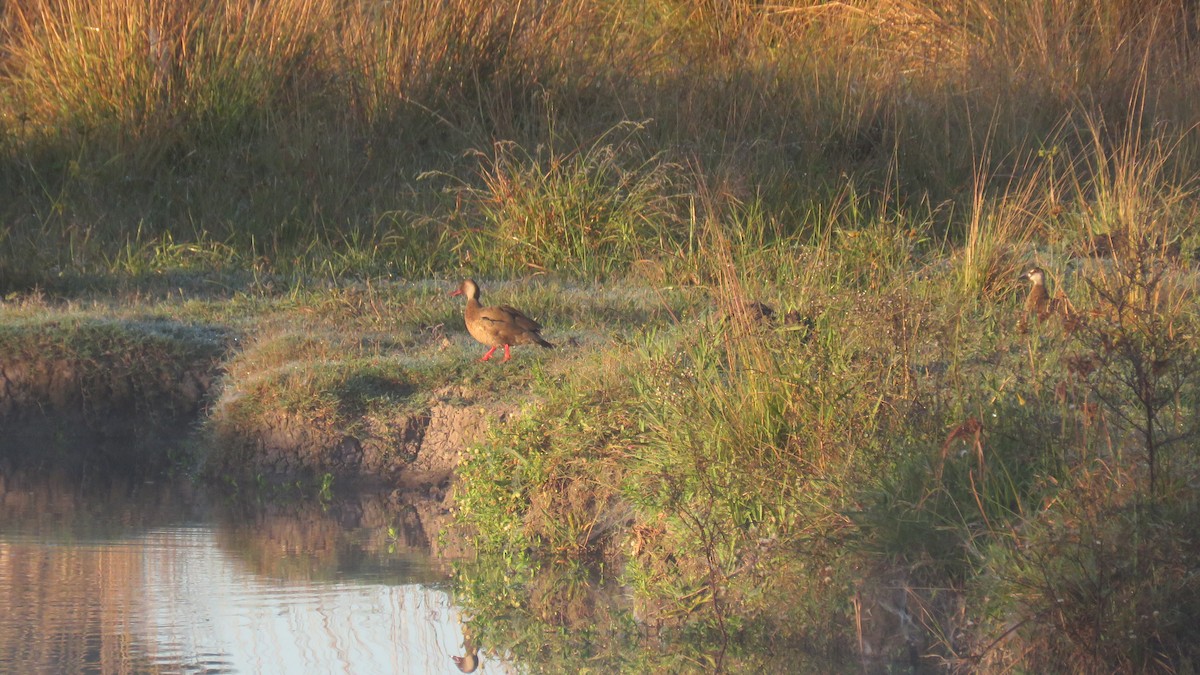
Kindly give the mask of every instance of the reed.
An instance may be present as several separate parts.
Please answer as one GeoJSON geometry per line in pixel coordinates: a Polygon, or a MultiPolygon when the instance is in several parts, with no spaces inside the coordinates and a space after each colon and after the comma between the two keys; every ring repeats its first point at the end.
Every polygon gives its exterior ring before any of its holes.
{"type": "Polygon", "coordinates": [[[1171,128],[1180,141],[1171,166],[1194,166],[1188,102],[1198,85],[1185,60],[1188,13],[1174,3],[970,2],[949,6],[934,2],[702,7],[663,1],[647,5],[409,2],[383,6],[325,1],[142,3],[22,0],[5,4],[0,181],[13,196],[3,208],[11,227],[0,259],[25,286],[43,280],[39,269],[117,273],[118,249],[140,237],[218,241],[285,273],[310,274],[331,257],[344,260],[346,273],[435,273],[469,261],[490,269],[513,271],[577,266],[581,246],[590,250],[589,270],[621,270],[638,260],[675,255],[680,212],[662,205],[726,177],[741,201],[759,200],[785,232],[841,192],[844,173],[860,193],[892,200],[908,218],[934,207],[940,215],[936,232],[957,243],[978,235],[976,188],[993,194],[1037,183],[1049,163],[1028,160],[1040,150],[1054,149],[1057,167],[1079,166],[1087,151],[1087,120],[1101,120],[1106,137],[1130,127],[1130,100],[1140,100],[1140,124],[1171,128]],[[503,181],[518,187],[525,213],[559,214],[541,222],[563,240],[528,231],[529,246],[480,247],[475,224],[463,228],[462,217],[517,217],[485,208],[503,181]],[[612,189],[592,211],[618,203],[628,217],[599,235],[587,217],[561,220],[586,187],[612,189]],[[633,142],[622,130],[629,119],[645,127],[633,142]],[[673,173],[699,176],[699,183],[666,179],[673,173]]]}

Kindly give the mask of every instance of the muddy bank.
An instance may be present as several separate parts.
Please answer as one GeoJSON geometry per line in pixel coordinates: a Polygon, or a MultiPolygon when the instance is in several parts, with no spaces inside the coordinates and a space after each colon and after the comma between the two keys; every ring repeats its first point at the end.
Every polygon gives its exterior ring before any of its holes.
{"type": "MultiPolygon", "coordinates": [[[[467,386],[443,386],[427,391],[405,382],[403,405],[377,407],[359,415],[351,405],[339,416],[290,409],[256,393],[224,369],[239,343],[222,330],[163,322],[80,320],[19,321],[0,328],[0,468],[66,467],[85,472],[113,471],[138,476],[183,466],[218,484],[239,487],[310,481],[330,481],[334,487],[371,487],[393,492],[396,504],[425,532],[436,533],[450,524],[451,485],[463,451],[483,439],[489,423],[509,417],[515,407],[467,386]]],[[[348,377],[364,378],[351,369],[348,377]]]]}
{"type": "Polygon", "coordinates": [[[17,322],[0,326],[0,446],[0,453],[8,463],[31,466],[64,463],[80,468],[149,469],[164,467],[187,432],[202,414],[219,374],[219,365],[228,337],[221,330],[157,321],[54,320],[17,322]]]}
{"type": "Polygon", "coordinates": [[[351,430],[327,418],[307,416],[274,409],[249,417],[238,414],[239,408],[229,392],[214,405],[206,424],[208,454],[205,463],[205,474],[214,480],[276,483],[301,478],[315,481],[330,476],[335,487],[349,485],[368,488],[393,487],[391,512],[402,514],[436,557],[457,558],[470,553],[467,536],[438,537],[436,533],[452,529],[453,481],[464,450],[483,439],[489,424],[506,419],[515,410],[464,387],[444,387],[430,393],[427,404],[415,410],[399,409],[387,417],[372,416],[361,419],[351,430]]]}
{"type": "Polygon", "coordinates": [[[237,394],[226,394],[214,406],[206,425],[213,440],[205,468],[211,475],[264,477],[268,479],[286,479],[299,476],[318,477],[328,473],[337,479],[371,483],[378,482],[409,488],[448,486],[464,449],[482,439],[490,420],[505,420],[513,407],[496,403],[464,387],[444,387],[430,393],[426,404],[415,409],[399,409],[387,416],[371,415],[349,425],[324,417],[314,417],[282,410],[266,410],[250,416],[239,413],[237,394]]]}
{"type": "Polygon", "coordinates": [[[481,439],[489,419],[503,419],[512,411],[465,387],[441,387],[392,412],[354,419],[307,415],[261,401],[253,401],[254,415],[245,414],[245,392],[223,372],[222,364],[233,351],[233,340],[219,329],[161,322],[71,321],[26,321],[0,326],[0,420],[6,433],[0,435],[0,443],[10,455],[33,457],[54,440],[135,445],[126,449],[141,460],[151,460],[163,449],[150,446],[151,442],[198,434],[200,443],[211,447],[204,455],[206,474],[287,478],[329,475],[350,480],[372,480],[407,487],[445,483],[451,476],[463,449],[481,439]]]}

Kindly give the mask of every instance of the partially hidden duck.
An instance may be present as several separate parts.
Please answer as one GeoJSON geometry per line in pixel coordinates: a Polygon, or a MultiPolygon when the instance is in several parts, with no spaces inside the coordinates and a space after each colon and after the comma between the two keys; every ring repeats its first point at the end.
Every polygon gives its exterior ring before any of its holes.
{"type": "Polygon", "coordinates": [[[1036,317],[1040,322],[1048,319],[1056,308],[1045,283],[1045,273],[1041,268],[1035,266],[1030,268],[1019,276],[1019,280],[1026,280],[1030,282],[1030,289],[1025,301],[1025,312],[1027,317],[1036,317]]]}
{"type": "Polygon", "coordinates": [[[466,279],[450,296],[464,295],[467,300],[465,312],[465,322],[467,330],[474,339],[490,348],[480,360],[488,361],[498,347],[504,346],[504,361],[510,360],[510,346],[529,344],[535,344],[545,348],[555,347],[540,336],[541,326],[518,310],[506,305],[485,307],[480,302],[480,288],[474,280],[466,279]]]}
{"type": "Polygon", "coordinates": [[[1032,318],[1042,323],[1055,316],[1062,321],[1063,328],[1069,333],[1077,329],[1082,319],[1075,311],[1066,295],[1060,290],[1052,297],[1046,285],[1046,274],[1042,268],[1034,266],[1029,268],[1019,278],[1030,282],[1030,289],[1025,301],[1025,312],[1018,322],[1018,329],[1025,333],[1032,318]]]}

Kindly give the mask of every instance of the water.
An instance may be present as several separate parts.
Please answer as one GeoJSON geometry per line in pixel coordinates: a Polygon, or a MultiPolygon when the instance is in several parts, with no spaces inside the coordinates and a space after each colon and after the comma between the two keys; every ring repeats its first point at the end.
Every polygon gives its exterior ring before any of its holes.
{"type": "MultiPolygon", "coordinates": [[[[419,524],[387,495],[363,495],[326,505],[314,499],[250,505],[212,497],[185,485],[135,483],[109,479],[84,484],[62,478],[17,476],[0,474],[0,608],[0,673],[458,673],[451,656],[463,654],[462,618],[448,593],[444,568],[429,557],[419,524]]],[[[480,673],[512,672],[512,665],[481,653],[480,673]]]]}

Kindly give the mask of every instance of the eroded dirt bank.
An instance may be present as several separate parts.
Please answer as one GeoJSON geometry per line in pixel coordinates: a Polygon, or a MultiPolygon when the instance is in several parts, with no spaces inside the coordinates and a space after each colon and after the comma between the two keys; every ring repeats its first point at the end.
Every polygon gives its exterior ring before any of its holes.
{"type": "Polygon", "coordinates": [[[490,421],[505,419],[514,408],[462,386],[443,386],[428,392],[414,391],[405,406],[355,419],[303,414],[258,401],[252,416],[237,401],[247,395],[223,368],[238,342],[219,330],[164,322],[115,322],[97,321],[46,321],[0,326],[0,457],[7,466],[72,466],[81,470],[156,471],[184,464],[199,470],[205,478],[223,484],[245,485],[313,479],[332,481],[333,486],[366,484],[394,490],[426,532],[437,532],[449,522],[452,479],[464,449],[481,439],[490,421]]]}
{"type": "Polygon", "coordinates": [[[164,468],[178,452],[178,445],[201,417],[218,378],[220,357],[225,350],[226,335],[221,330],[162,321],[120,321],[67,319],[14,322],[0,326],[0,425],[0,451],[7,462],[20,465],[64,464],[81,469],[97,468],[154,470],[164,468]]]}
{"type": "Polygon", "coordinates": [[[464,387],[445,387],[429,393],[427,403],[416,410],[399,409],[391,416],[381,419],[377,416],[362,420],[350,430],[326,418],[306,416],[282,410],[265,411],[249,419],[236,413],[223,399],[217,402],[206,422],[215,442],[206,469],[216,475],[280,478],[329,475],[342,479],[393,484],[408,489],[433,488],[449,484],[462,452],[471,444],[481,440],[490,419],[505,419],[513,407],[496,403],[464,387]]]}

